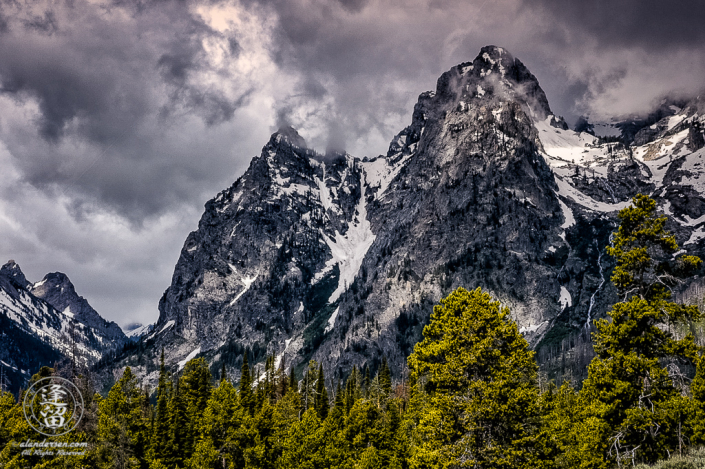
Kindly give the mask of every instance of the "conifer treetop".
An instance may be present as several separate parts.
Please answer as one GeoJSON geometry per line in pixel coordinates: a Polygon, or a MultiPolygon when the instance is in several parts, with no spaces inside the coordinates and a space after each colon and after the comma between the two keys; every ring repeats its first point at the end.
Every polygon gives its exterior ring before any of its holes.
{"type": "Polygon", "coordinates": [[[612,246],[607,247],[607,253],[616,258],[617,263],[611,279],[625,300],[630,296],[637,296],[648,301],[664,300],[671,296],[671,288],[679,283],[679,279],[689,276],[700,266],[701,261],[698,257],[682,254],[673,259],[679,248],[674,235],[664,229],[667,220],[667,216],[656,216],[656,202],[648,196],[639,194],[632,199],[632,205],[619,212],[620,226],[617,232],[613,233],[612,246]]]}

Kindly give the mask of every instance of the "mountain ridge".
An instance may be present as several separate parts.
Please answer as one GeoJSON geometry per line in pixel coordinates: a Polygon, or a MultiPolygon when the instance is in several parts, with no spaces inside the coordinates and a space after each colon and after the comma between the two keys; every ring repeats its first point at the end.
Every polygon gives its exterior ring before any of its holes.
{"type": "Polygon", "coordinates": [[[9,378],[10,389],[16,390],[37,371],[40,366],[53,365],[64,360],[73,360],[82,365],[88,365],[98,360],[106,353],[120,348],[127,339],[117,324],[104,320],[90,305],[87,300],[76,293],[75,288],[67,276],[60,272],[49,273],[40,281],[33,284],[27,280],[18,264],[11,259],[0,268],[0,320],[2,324],[0,331],[0,361],[9,378]]]}
{"type": "MultiPolygon", "coordinates": [[[[276,361],[300,368],[312,357],[323,364],[330,381],[344,376],[354,365],[376,367],[385,355],[395,376],[403,376],[406,356],[418,338],[434,304],[457,286],[484,288],[512,310],[512,316],[533,346],[561,339],[603,314],[617,296],[608,280],[611,261],[603,252],[617,223],[616,214],[638,191],[654,194],[662,211],[673,217],[669,225],[685,249],[702,253],[705,234],[705,188],[699,184],[703,114],[698,100],[653,124],[656,132],[641,134],[647,143],[630,145],[605,142],[591,134],[571,131],[560,117],[554,115],[535,75],[503,48],[487,45],[472,62],[461,63],[440,76],[435,91],[420,93],[410,124],[392,139],[387,154],[361,160],[343,152],[324,158],[309,148],[293,128],[276,131],[240,179],[207,203],[197,230],[187,236],[170,285],[159,302],[160,317],[152,331],[143,337],[144,353],[153,363],[163,346],[168,364],[182,364],[187,357],[205,356],[216,370],[223,364],[237,377],[243,352],[250,354],[250,363],[261,362],[266,354],[276,355],[276,361]]],[[[133,369],[151,382],[156,378],[156,367],[133,369]]],[[[138,363],[130,358],[119,363],[138,363]]]]}

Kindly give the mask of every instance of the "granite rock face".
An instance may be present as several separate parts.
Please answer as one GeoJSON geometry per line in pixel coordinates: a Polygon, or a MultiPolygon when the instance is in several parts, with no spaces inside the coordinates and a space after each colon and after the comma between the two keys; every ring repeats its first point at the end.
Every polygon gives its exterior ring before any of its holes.
{"type": "MultiPolygon", "coordinates": [[[[311,358],[322,363],[331,382],[347,374],[353,365],[376,367],[384,355],[397,378],[403,374],[405,361],[437,301],[459,286],[486,289],[507,306],[531,345],[581,327],[604,313],[617,297],[608,280],[612,263],[604,251],[617,224],[616,214],[638,192],[654,195],[684,250],[702,254],[705,235],[705,175],[701,180],[704,151],[697,137],[704,114],[699,100],[671,110],[645,130],[634,123],[623,126],[630,134],[622,143],[607,142],[589,133],[570,131],[562,118],[554,115],[535,75],[502,48],[489,45],[471,62],[460,64],[439,77],[435,91],[421,93],[409,126],[393,138],[386,155],[361,159],[344,153],[316,154],[291,127],[276,132],[240,179],[207,203],[199,225],[186,239],[170,285],[159,303],[160,317],[152,331],[142,337],[142,352],[154,363],[163,347],[168,362],[180,369],[190,357],[205,356],[216,370],[224,363],[236,377],[244,350],[258,363],[269,353],[286,366],[302,366],[311,358]]],[[[155,367],[141,366],[130,357],[112,366],[130,363],[136,372],[155,382],[155,367]]]]}

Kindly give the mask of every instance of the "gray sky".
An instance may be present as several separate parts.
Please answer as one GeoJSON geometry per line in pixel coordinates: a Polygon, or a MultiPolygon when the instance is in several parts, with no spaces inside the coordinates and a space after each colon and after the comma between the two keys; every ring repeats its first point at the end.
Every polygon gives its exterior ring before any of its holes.
{"type": "Polygon", "coordinates": [[[434,88],[438,75],[460,62],[472,60],[484,44],[505,47],[537,76],[554,111],[571,122],[581,113],[600,121],[645,112],[665,95],[692,96],[705,86],[705,10],[698,1],[608,0],[569,2],[554,0],[250,0],[232,1],[60,0],[27,2],[0,0],[0,261],[15,259],[34,283],[53,270],[67,273],[79,291],[102,315],[121,324],[156,321],[159,298],[168,285],[186,234],[196,228],[204,203],[239,177],[280,123],[292,124],[318,150],[343,148],[359,157],[384,153],[392,136],[410,122],[412,107],[421,92],[434,88]]]}

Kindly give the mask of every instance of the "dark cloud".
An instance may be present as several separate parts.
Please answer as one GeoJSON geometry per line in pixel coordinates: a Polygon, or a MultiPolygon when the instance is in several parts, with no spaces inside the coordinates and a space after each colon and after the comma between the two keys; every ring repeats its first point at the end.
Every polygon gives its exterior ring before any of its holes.
{"type": "MultiPolygon", "coordinates": [[[[560,2],[556,0],[516,0],[484,1],[432,0],[357,3],[354,9],[336,0],[265,0],[251,3],[268,8],[279,19],[274,54],[279,66],[304,80],[324,83],[329,99],[317,105],[319,117],[326,122],[317,129],[332,128],[330,122],[339,122],[349,132],[348,143],[368,142],[369,128],[378,127],[391,134],[390,123],[399,124],[402,115],[408,115],[418,93],[433,86],[438,75],[457,63],[473,59],[480,47],[493,43],[503,46],[527,64],[545,89],[555,111],[571,120],[584,113],[607,117],[645,111],[664,95],[678,87],[680,94],[695,94],[703,85],[700,72],[705,71],[705,55],[703,48],[705,10],[694,1],[663,2],[630,0],[619,2],[560,2]],[[690,65],[683,68],[684,57],[690,65]]],[[[291,116],[312,105],[311,96],[298,96],[299,107],[290,99],[286,104],[291,116]]],[[[324,146],[328,137],[309,139],[324,146]]],[[[310,122],[299,121],[294,126],[311,126],[310,122]]],[[[310,110],[300,114],[308,118],[313,114],[310,110]]]]}
{"type": "Polygon", "coordinates": [[[22,23],[26,29],[33,30],[50,35],[56,32],[58,28],[56,17],[53,11],[49,10],[44,12],[43,16],[36,16],[22,21],[22,23]]]}
{"type": "Polygon", "coordinates": [[[622,45],[644,47],[653,51],[681,46],[691,47],[705,42],[705,9],[700,2],[692,0],[673,0],[669,1],[651,0],[622,0],[618,1],[600,0],[577,2],[567,2],[559,0],[524,0],[527,8],[541,8],[544,14],[549,15],[568,27],[585,32],[592,39],[598,41],[605,47],[612,48],[622,45]]]}
{"type": "MultiPolygon", "coordinates": [[[[108,8],[86,1],[60,1],[43,11],[42,1],[29,6],[12,3],[2,10],[8,26],[0,44],[0,95],[29,110],[36,103],[38,112],[23,124],[18,120],[14,122],[22,136],[14,133],[0,135],[16,159],[25,179],[35,186],[46,190],[53,187],[76,198],[74,206],[103,205],[140,225],[147,216],[157,215],[173,206],[202,196],[205,181],[227,184],[224,175],[233,173],[244,163],[231,161],[229,145],[211,150],[210,159],[194,171],[194,162],[204,150],[191,142],[175,148],[161,140],[175,132],[185,139],[193,131],[192,141],[205,145],[199,127],[220,125],[231,121],[239,109],[247,104],[255,86],[227,74],[229,60],[236,59],[240,49],[235,35],[229,38],[209,27],[188,2],[115,3],[108,8]],[[228,49],[225,62],[214,64],[207,45],[228,49]],[[34,125],[40,139],[32,138],[29,125],[34,125]],[[191,116],[198,116],[202,122],[194,122],[191,116]]],[[[84,213],[83,209],[73,209],[76,215],[84,213]]]]}

